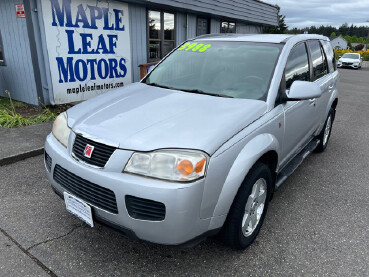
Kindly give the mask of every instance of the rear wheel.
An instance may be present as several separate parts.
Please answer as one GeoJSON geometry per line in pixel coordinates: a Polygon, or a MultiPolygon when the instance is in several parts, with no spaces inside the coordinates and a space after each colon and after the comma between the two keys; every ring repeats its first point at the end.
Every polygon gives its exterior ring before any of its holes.
{"type": "Polygon", "coordinates": [[[334,117],[334,110],[331,108],[328,115],[324,126],[321,132],[318,137],[318,138],[320,141],[320,142],[316,149],[316,152],[322,152],[326,149],[331,133],[334,117]]]}
{"type": "Polygon", "coordinates": [[[257,163],[250,171],[238,192],[232,205],[226,221],[223,227],[222,234],[224,241],[234,249],[241,250],[246,248],[254,241],[260,230],[267,210],[271,195],[272,189],[272,177],[269,167],[261,163],[257,163]]]}

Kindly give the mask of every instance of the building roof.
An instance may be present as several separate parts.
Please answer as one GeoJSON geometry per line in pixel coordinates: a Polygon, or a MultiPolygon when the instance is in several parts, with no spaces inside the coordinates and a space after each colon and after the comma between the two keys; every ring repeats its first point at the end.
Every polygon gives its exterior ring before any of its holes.
{"type": "Polygon", "coordinates": [[[341,38],[342,39],[347,42],[343,37],[339,36],[337,37],[329,37],[330,41],[334,41],[333,40],[341,38]]]}
{"type": "Polygon", "coordinates": [[[165,6],[171,9],[175,8],[175,9],[183,11],[189,11],[198,14],[209,14],[221,18],[237,21],[241,21],[257,24],[278,26],[278,14],[277,7],[273,5],[257,0],[246,0],[230,1],[208,0],[205,1],[183,0],[123,0],[129,2],[149,5],[154,7],[165,6]]]}
{"type": "Polygon", "coordinates": [[[256,42],[279,43],[285,42],[291,38],[294,38],[302,40],[313,39],[319,39],[328,40],[328,38],[324,36],[319,35],[307,34],[294,35],[278,34],[212,34],[208,35],[205,35],[195,38],[200,40],[223,41],[235,41],[256,42]]]}

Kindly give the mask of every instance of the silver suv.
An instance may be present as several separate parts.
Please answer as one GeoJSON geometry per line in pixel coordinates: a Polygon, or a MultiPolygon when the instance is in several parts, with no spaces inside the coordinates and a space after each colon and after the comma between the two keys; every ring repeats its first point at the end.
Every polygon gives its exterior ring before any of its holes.
{"type": "Polygon", "coordinates": [[[96,221],[133,237],[156,243],[171,245],[194,244],[211,235],[218,233],[232,248],[243,249],[252,243],[261,228],[272,194],[312,151],[321,152],[327,147],[338,101],[337,85],[339,78],[332,49],[326,37],[315,35],[207,35],[185,42],[167,56],[142,81],[109,92],[75,106],[59,116],[54,123],[52,133],[47,138],[45,148],[45,164],[48,178],[55,192],[65,200],[66,209],[93,227],[96,221]]]}

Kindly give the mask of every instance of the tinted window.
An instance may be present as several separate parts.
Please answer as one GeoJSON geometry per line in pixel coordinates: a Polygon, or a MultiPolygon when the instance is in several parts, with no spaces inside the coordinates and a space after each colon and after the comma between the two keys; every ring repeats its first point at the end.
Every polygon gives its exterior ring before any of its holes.
{"type": "Polygon", "coordinates": [[[154,83],[158,85],[185,91],[197,90],[201,92],[213,94],[221,94],[235,98],[252,99],[260,99],[264,100],[267,92],[280,51],[283,45],[279,44],[234,42],[228,42],[195,40],[184,44],[175,51],[153,70],[144,82],[148,84],[154,83]]]}
{"type": "Polygon", "coordinates": [[[313,66],[313,81],[314,81],[322,77],[327,74],[327,67],[326,62],[324,58],[324,55],[322,55],[322,50],[319,41],[313,40],[315,41],[308,41],[308,43],[311,53],[311,58],[313,66]]]}
{"type": "Polygon", "coordinates": [[[285,73],[286,85],[286,89],[289,89],[292,84],[295,80],[310,81],[310,74],[308,56],[306,48],[305,43],[301,43],[296,46],[291,50],[286,66],[285,73]]]}
{"type": "Polygon", "coordinates": [[[328,74],[329,71],[328,66],[327,58],[324,50],[322,46],[321,45],[321,50],[323,61],[323,69],[324,75],[328,74]]]}
{"type": "Polygon", "coordinates": [[[328,63],[329,72],[334,72],[332,71],[336,70],[336,61],[334,53],[332,48],[330,44],[330,42],[326,41],[322,41],[327,59],[328,63]]]}

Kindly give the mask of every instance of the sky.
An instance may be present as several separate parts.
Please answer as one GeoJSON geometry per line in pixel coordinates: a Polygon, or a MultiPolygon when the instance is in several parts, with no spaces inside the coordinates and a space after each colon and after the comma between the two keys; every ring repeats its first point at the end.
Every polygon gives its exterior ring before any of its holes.
{"type": "Polygon", "coordinates": [[[359,26],[369,26],[369,22],[365,22],[369,19],[369,0],[293,0],[261,0],[264,2],[272,4],[278,4],[281,8],[281,14],[286,16],[285,21],[289,28],[290,29],[296,27],[298,28],[312,26],[330,25],[338,27],[346,22],[350,25],[353,24],[359,26]]]}

